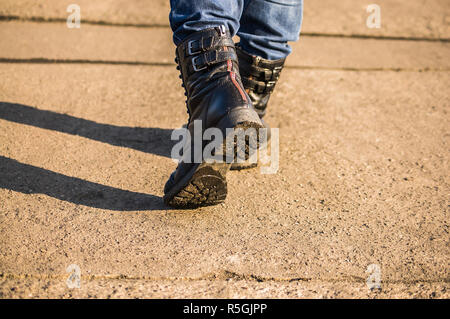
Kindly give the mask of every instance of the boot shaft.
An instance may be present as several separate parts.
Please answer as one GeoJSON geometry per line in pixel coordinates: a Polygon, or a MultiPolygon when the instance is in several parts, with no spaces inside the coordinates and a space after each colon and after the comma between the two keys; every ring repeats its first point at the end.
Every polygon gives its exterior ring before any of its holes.
{"type": "Polygon", "coordinates": [[[260,116],[262,118],[265,114],[267,106],[270,96],[274,89],[284,65],[286,59],[272,60],[264,59],[258,56],[251,55],[243,50],[237,44],[236,48],[239,62],[239,66],[243,84],[245,89],[252,101],[254,107],[260,116]]]}
{"type": "Polygon", "coordinates": [[[222,113],[226,111],[227,106],[231,105],[235,108],[237,104],[242,105],[251,106],[251,101],[244,89],[239,72],[238,59],[234,43],[229,32],[224,26],[219,27],[210,28],[194,33],[180,44],[176,50],[176,59],[181,75],[187,98],[187,106],[190,117],[196,119],[199,112],[203,112],[205,107],[209,104],[208,100],[221,101],[223,110],[217,110],[213,113],[222,113]]]}

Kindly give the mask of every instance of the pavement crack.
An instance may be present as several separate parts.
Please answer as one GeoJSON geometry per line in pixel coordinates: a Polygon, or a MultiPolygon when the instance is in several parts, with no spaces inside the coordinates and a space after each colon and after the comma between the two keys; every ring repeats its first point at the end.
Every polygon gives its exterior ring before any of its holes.
{"type": "MultiPolygon", "coordinates": [[[[220,270],[212,272],[196,277],[188,277],[154,276],[132,276],[124,274],[110,275],[82,275],[81,279],[87,281],[110,280],[122,280],[135,281],[139,280],[148,281],[182,281],[186,282],[205,281],[227,281],[231,280],[238,281],[250,281],[262,283],[273,282],[283,283],[302,282],[310,282],[317,281],[329,283],[364,283],[367,279],[352,275],[345,275],[339,278],[324,278],[288,277],[269,277],[253,274],[242,274],[228,270],[220,270]]],[[[67,274],[24,274],[0,273],[0,281],[11,280],[61,280],[65,281],[67,278],[67,274]]],[[[406,280],[382,280],[382,284],[399,284],[410,285],[427,283],[431,284],[442,283],[450,284],[450,278],[445,278],[406,280]]]]}
{"type": "MultiPolygon", "coordinates": [[[[375,35],[357,34],[352,33],[350,34],[316,32],[301,32],[301,36],[314,37],[341,38],[367,39],[374,40],[386,40],[409,41],[443,42],[450,42],[450,38],[419,37],[415,36],[410,37],[406,36],[375,35]]],[[[116,22],[101,20],[83,19],[83,24],[94,25],[117,27],[151,28],[159,28],[170,29],[170,25],[161,23],[140,23],[116,22]]],[[[25,17],[14,15],[0,15],[0,21],[18,21],[25,22],[48,23],[65,23],[68,21],[64,18],[35,16],[29,16],[25,17]]]]}
{"type": "Polygon", "coordinates": [[[380,35],[378,36],[373,35],[357,34],[337,34],[331,33],[309,32],[301,32],[301,36],[317,37],[336,38],[347,38],[369,40],[380,40],[409,41],[418,42],[422,41],[427,42],[443,42],[445,43],[450,42],[450,38],[441,38],[419,37],[395,36],[380,35]]]}
{"type": "MultiPolygon", "coordinates": [[[[82,22],[83,24],[104,26],[121,27],[149,28],[170,28],[169,24],[149,23],[128,23],[112,22],[103,20],[99,20],[83,19],[82,22]]],[[[68,19],[62,18],[52,17],[48,17],[32,16],[24,17],[13,15],[0,15],[0,21],[17,21],[24,22],[47,23],[66,23],[68,19]]]]}
{"type": "Polygon", "coordinates": [[[101,60],[79,59],[62,59],[40,58],[27,58],[23,59],[17,58],[0,58],[0,63],[9,63],[40,64],[92,64],[115,65],[120,65],[143,66],[171,66],[175,65],[174,63],[154,62],[132,61],[127,61],[101,60]]]}
{"type": "MultiPolygon", "coordinates": [[[[176,64],[167,62],[157,62],[135,61],[105,60],[75,59],[63,59],[41,58],[0,58],[0,63],[23,64],[79,64],[102,65],[114,65],[137,66],[153,66],[172,67],[176,64]]],[[[450,72],[450,68],[398,68],[392,67],[388,68],[378,67],[367,68],[343,67],[313,66],[286,65],[285,68],[289,69],[308,70],[338,71],[359,72],[450,72]]]]}

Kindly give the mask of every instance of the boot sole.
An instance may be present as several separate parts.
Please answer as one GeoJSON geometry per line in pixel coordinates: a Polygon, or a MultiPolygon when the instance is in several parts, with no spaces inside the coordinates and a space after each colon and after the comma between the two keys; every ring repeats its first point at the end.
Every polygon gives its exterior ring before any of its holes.
{"type": "MultiPolygon", "coordinates": [[[[204,162],[194,166],[186,175],[165,194],[164,199],[165,204],[177,208],[192,208],[215,205],[222,203],[226,199],[227,193],[227,186],[226,175],[230,168],[231,163],[222,162],[210,163],[204,162]]],[[[260,123],[251,113],[249,109],[243,109],[246,110],[243,115],[241,110],[235,117],[231,113],[224,119],[218,123],[217,127],[224,132],[228,126],[234,129],[243,129],[254,128],[257,130],[263,127],[260,123]]],[[[236,141],[234,141],[233,154],[235,161],[238,155],[236,141]]],[[[224,155],[226,148],[226,138],[223,145],[224,155]]]]}
{"type": "MultiPolygon", "coordinates": [[[[250,169],[255,168],[258,166],[258,162],[254,163],[248,161],[249,155],[250,157],[248,141],[246,141],[246,154],[245,161],[241,163],[237,162],[232,163],[230,169],[231,170],[239,171],[242,170],[246,170],[250,169]]],[[[267,143],[270,139],[270,127],[261,120],[264,128],[268,129],[267,143]]],[[[267,145],[263,146],[264,145],[258,145],[261,147],[267,147],[267,145]]]]}
{"type": "Polygon", "coordinates": [[[243,163],[241,164],[235,163],[231,165],[230,170],[235,170],[237,171],[250,169],[255,168],[258,166],[258,163],[243,163]]]}

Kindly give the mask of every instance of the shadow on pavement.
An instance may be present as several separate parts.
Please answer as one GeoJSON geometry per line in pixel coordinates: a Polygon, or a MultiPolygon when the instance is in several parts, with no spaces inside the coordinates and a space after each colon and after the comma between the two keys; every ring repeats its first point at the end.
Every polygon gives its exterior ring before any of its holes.
{"type": "Polygon", "coordinates": [[[117,146],[125,147],[144,152],[166,157],[170,157],[171,151],[176,142],[171,140],[172,129],[131,127],[123,127],[100,123],[50,111],[42,110],[25,105],[5,102],[0,102],[0,119],[4,119],[10,121],[65,133],[80,136],[102,142],[117,146]]]}
{"type": "Polygon", "coordinates": [[[96,208],[121,211],[163,210],[168,209],[164,204],[161,197],[153,195],[128,191],[95,183],[53,172],[45,169],[30,165],[21,163],[15,160],[0,155],[0,188],[8,189],[26,194],[41,193],[65,201],[77,204],[96,208]]]}

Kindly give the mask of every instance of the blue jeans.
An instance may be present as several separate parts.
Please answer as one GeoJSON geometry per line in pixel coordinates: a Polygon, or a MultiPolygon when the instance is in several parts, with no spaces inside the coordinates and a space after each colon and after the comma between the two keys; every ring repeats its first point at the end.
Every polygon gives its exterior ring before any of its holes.
{"type": "Polygon", "coordinates": [[[233,36],[237,34],[240,38],[240,45],[244,51],[263,58],[273,60],[284,58],[292,51],[287,41],[298,41],[302,20],[303,0],[170,0],[171,10],[169,17],[171,27],[173,31],[173,39],[176,46],[192,33],[207,28],[225,25],[230,31],[233,36]]]}

